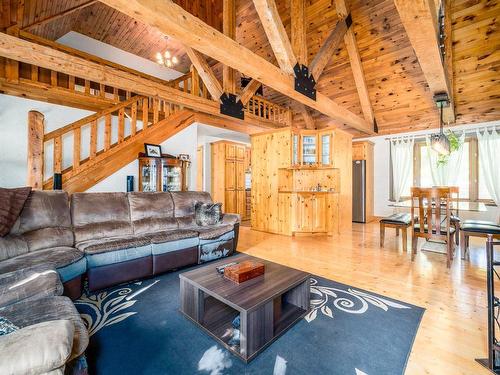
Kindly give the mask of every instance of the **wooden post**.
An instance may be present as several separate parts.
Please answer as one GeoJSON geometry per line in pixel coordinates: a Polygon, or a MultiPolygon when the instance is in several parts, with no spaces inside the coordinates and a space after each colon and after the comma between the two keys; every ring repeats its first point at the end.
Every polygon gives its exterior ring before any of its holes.
{"type": "Polygon", "coordinates": [[[200,90],[199,77],[196,68],[192,64],[190,69],[191,71],[191,94],[196,96],[200,96],[200,90]]]}
{"type": "Polygon", "coordinates": [[[44,115],[37,111],[29,111],[28,116],[28,166],[27,185],[32,187],[34,189],[43,189],[43,174],[44,152],[44,115]]]}
{"type": "MultiPolygon", "coordinates": [[[[6,59],[5,64],[5,77],[7,81],[16,83],[19,82],[19,65],[20,65],[18,61],[10,59],[6,59]]],[[[19,28],[17,27],[14,27],[7,29],[7,34],[12,35],[16,37],[19,37],[19,28]]]]}

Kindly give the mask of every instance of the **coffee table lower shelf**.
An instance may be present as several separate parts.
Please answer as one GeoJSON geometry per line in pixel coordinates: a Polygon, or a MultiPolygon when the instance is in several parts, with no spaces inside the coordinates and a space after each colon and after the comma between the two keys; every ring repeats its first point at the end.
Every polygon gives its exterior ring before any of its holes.
{"type": "Polygon", "coordinates": [[[309,312],[309,278],[269,300],[262,303],[251,310],[245,310],[235,306],[231,306],[224,301],[199,288],[181,277],[181,312],[187,317],[215,339],[228,350],[246,363],[250,361],[309,312]],[[239,345],[230,345],[234,328],[232,322],[239,314],[240,318],[240,336],[239,345]]]}

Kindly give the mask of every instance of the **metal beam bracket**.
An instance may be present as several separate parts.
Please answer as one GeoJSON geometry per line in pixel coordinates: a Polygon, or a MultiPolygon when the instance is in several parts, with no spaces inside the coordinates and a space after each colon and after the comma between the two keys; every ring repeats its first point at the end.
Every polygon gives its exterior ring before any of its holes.
{"type": "Polygon", "coordinates": [[[229,93],[223,93],[220,98],[221,103],[220,106],[220,112],[221,114],[244,120],[244,107],[241,100],[236,101],[237,97],[236,95],[229,93]]]}
{"type": "Polygon", "coordinates": [[[311,99],[316,100],[316,82],[312,74],[309,74],[309,69],[307,66],[297,63],[294,67],[295,79],[294,84],[295,82],[295,91],[296,91],[310,98],[311,99]]]}

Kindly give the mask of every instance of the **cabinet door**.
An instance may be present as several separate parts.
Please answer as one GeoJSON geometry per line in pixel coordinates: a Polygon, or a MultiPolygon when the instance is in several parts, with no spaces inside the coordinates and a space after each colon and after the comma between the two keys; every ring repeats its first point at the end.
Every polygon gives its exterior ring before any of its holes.
{"type": "Polygon", "coordinates": [[[357,144],[353,144],[352,155],[353,160],[365,160],[365,148],[363,144],[359,143],[357,144]]]}
{"type": "Polygon", "coordinates": [[[326,166],[332,165],[332,159],[333,151],[332,153],[333,137],[333,132],[323,132],[319,134],[320,153],[319,151],[320,159],[319,161],[321,165],[326,166]]]}
{"type": "Polygon", "coordinates": [[[226,190],[225,195],[225,206],[223,210],[223,212],[228,213],[237,213],[237,192],[234,190],[226,190]]]}
{"type": "Polygon", "coordinates": [[[236,148],[236,159],[240,160],[244,160],[245,158],[245,146],[235,146],[236,148]]]}
{"type": "Polygon", "coordinates": [[[245,173],[244,162],[242,161],[236,161],[235,164],[236,184],[236,189],[239,190],[244,190],[245,188],[245,173]]]}
{"type": "Polygon", "coordinates": [[[235,190],[236,188],[236,162],[234,161],[226,161],[225,164],[225,189],[228,190],[235,190]]]}
{"type": "Polygon", "coordinates": [[[238,191],[237,192],[237,213],[240,214],[242,219],[246,219],[246,210],[246,191],[242,190],[238,191]]]}
{"type": "Polygon", "coordinates": [[[317,163],[317,135],[302,135],[301,144],[302,142],[302,163],[308,165],[317,163]]]}
{"type": "Polygon", "coordinates": [[[232,144],[226,144],[226,159],[235,159],[236,157],[236,145],[232,144]]]}
{"type": "Polygon", "coordinates": [[[313,194],[311,199],[312,207],[313,207],[312,212],[312,232],[326,232],[326,211],[327,207],[326,196],[325,194],[313,194]]]}
{"type": "Polygon", "coordinates": [[[296,228],[295,230],[299,232],[313,232],[313,223],[314,207],[312,198],[312,194],[301,194],[297,196],[297,203],[295,211],[296,228]]]}
{"type": "Polygon", "coordinates": [[[298,165],[299,163],[300,158],[299,157],[299,134],[295,133],[292,133],[292,165],[298,165]]]}
{"type": "Polygon", "coordinates": [[[245,150],[245,170],[249,170],[251,166],[251,149],[250,147],[246,147],[245,150]]]}

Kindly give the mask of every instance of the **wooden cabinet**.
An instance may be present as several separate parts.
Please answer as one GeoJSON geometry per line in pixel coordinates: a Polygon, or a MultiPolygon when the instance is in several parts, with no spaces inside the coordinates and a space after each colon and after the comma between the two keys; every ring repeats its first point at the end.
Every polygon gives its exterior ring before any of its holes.
{"type": "Polygon", "coordinates": [[[291,153],[292,165],[325,166],[329,166],[333,165],[333,143],[334,131],[330,130],[325,131],[303,130],[292,132],[291,149],[291,153]]]}
{"type": "Polygon", "coordinates": [[[247,200],[247,195],[245,189],[245,172],[250,162],[246,160],[249,151],[245,145],[223,141],[211,143],[212,157],[212,196],[213,200],[224,204],[223,211],[230,213],[236,213],[240,214],[243,220],[248,219],[247,200]]]}
{"type": "Polygon", "coordinates": [[[160,158],[147,157],[142,153],[138,156],[139,162],[139,191],[151,192],[164,191],[184,191],[188,190],[187,177],[187,171],[189,166],[189,162],[180,160],[170,155],[164,155],[160,158]]]}
{"type": "Polygon", "coordinates": [[[296,193],[292,209],[293,211],[294,222],[292,232],[321,233],[327,232],[327,194],[323,193],[296,193]]]}
{"type": "Polygon", "coordinates": [[[365,201],[366,207],[365,206],[366,214],[366,222],[371,222],[374,218],[374,144],[369,141],[362,141],[358,142],[352,142],[352,160],[365,160],[366,171],[366,188],[366,197],[365,201]]]}

